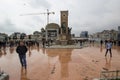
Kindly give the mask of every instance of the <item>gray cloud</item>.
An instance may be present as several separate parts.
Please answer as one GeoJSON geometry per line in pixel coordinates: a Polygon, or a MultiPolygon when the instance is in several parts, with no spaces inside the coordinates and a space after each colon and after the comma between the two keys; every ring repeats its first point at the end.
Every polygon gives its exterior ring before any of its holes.
{"type": "Polygon", "coordinates": [[[31,0],[29,4],[34,8],[50,8],[52,6],[49,4],[50,3],[45,0],[31,0]]]}
{"type": "Polygon", "coordinates": [[[14,16],[19,13],[35,13],[40,11],[41,14],[42,12],[46,12],[47,7],[50,11],[54,11],[55,12],[55,15],[50,15],[50,22],[54,22],[60,24],[60,12],[61,10],[68,10],[69,11],[69,27],[72,27],[72,33],[79,35],[81,31],[87,30],[86,31],[89,31],[89,33],[99,32],[105,29],[116,29],[116,31],[118,26],[120,26],[120,21],[119,13],[120,14],[120,5],[119,4],[120,3],[120,0],[74,0],[74,1],[68,1],[68,0],[52,0],[51,2],[50,0],[15,0],[13,2],[9,1],[9,3],[6,4],[4,1],[7,1],[7,0],[3,0],[4,3],[0,3],[0,11],[5,13],[0,13],[2,17],[0,21],[0,29],[1,31],[5,31],[5,32],[15,32],[15,31],[23,31],[29,34],[30,33],[31,34],[34,31],[36,30],[39,30],[46,25],[46,15],[39,15],[39,16],[23,16],[23,17],[14,16]],[[9,16],[7,16],[9,19],[3,22],[2,20],[5,20],[6,17],[5,17],[6,15],[9,15],[9,16]],[[9,28],[5,26],[12,26],[9,28]],[[21,2],[21,4],[18,1],[20,1],[21,2]],[[3,16],[6,13],[6,15],[5,16],[3,16]],[[6,10],[7,9],[9,8],[9,10],[6,10]],[[23,5],[23,3],[26,3],[23,5]],[[9,8],[11,6],[12,8],[9,8]]]}
{"type": "Polygon", "coordinates": [[[14,32],[24,32],[28,33],[22,28],[17,26],[9,19],[4,19],[6,20],[2,23],[0,23],[0,32],[2,33],[6,33],[10,35],[11,34],[14,32]]]}
{"type": "Polygon", "coordinates": [[[82,30],[87,30],[90,32],[88,33],[93,33],[99,31],[101,31],[105,29],[116,29],[117,31],[117,27],[120,25],[119,21],[120,21],[119,13],[120,15],[120,4],[119,6],[120,0],[94,0],[91,1],[91,0],[90,1],[86,0],[82,1],[84,0],[79,0],[78,2],[77,0],[75,4],[77,5],[73,5],[70,10],[70,15],[71,13],[69,20],[70,18],[70,23],[71,23],[73,27],[73,31],[75,31],[75,33],[80,31],[82,30]],[[79,31],[77,31],[78,29],[79,31]]]}
{"type": "Polygon", "coordinates": [[[0,23],[0,32],[8,32],[8,33],[16,31],[16,28],[14,24],[8,19],[7,19],[2,23],[0,23]]]}

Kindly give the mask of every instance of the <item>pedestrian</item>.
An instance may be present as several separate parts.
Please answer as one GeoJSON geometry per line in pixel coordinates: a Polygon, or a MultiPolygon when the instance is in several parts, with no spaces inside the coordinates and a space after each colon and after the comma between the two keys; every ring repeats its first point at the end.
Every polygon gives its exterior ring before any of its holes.
{"type": "Polygon", "coordinates": [[[27,68],[26,55],[27,50],[28,50],[26,46],[25,46],[23,41],[20,41],[20,43],[18,47],[16,49],[17,54],[18,53],[21,65],[23,67],[26,69],[27,68]]]}
{"type": "Polygon", "coordinates": [[[103,40],[100,41],[101,46],[102,48],[103,40]]]}
{"type": "Polygon", "coordinates": [[[44,38],[43,37],[42,42],[43,48],[45,48],[45,42],[46,42],[44,38]]]}
{"type": "Polygon", "coordinates": [[[80,46],[82,46],[82,40],[80,40],[80,46]]]}
{"type": "Polygon", "coordinates": [[[108,50],[110,54],[110,57],[112,57],[112,50],[111,52],[112,44],[112,43],[109,39],[108,42],[106,44],[106,52],[105,56],[107,56],[108,50]]]}
{"type": "Polygon", "coordinates": [[[116,45],[116,40],[113,41],[114,45],[115,47],[116,45]]]}
{"type": "Polygon", "coordinates": [[[106,43],[109,41],[105,40],[105,46],[106,44],[106,43]]]}

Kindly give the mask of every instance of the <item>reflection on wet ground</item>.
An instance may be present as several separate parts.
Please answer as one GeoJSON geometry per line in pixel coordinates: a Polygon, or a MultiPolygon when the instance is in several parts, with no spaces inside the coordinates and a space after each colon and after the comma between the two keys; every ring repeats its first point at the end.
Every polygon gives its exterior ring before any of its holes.
{"type": "Polygon", "coordinates": [[[105,66],[104,67],[106,68],[102,68],[107,71],[111,68],[111,59],[113,58],[109,57],[105,57],[106,63],[105,61],[105,66]]]}
{"type": "Polygon", "coordinates": [[[27,58],[27,66],[28,64],[27,70],[26,70],[22,68],[21,67],[19,60],[18,55],[15,50],[16,48],[14,47],[10,48],[6,48],[6,50],[0,50],[0,66],[2,70],[10,75],[10,80],[91,80],[95,78],[99,78],[100,77],[100,73],[101,71],[120,70],[120,47],[118,47],[114,46],[112,50],[113,56],[112,58],[109,57],[109,53],[106,58],[105,55],[105,48],[104,46],[100,47],[95,45],[93,46],[87,47],[80,49],[46,49],[34,46],[29,48],[28,47],[27,58]]]}
{"type": "Polygon", "coordinates": [[[20,73],[21,71],[20,80],[29,80],[27,77],[27,70],[26,70],[22,68],[21,69],[21,70],[20,73]]]}

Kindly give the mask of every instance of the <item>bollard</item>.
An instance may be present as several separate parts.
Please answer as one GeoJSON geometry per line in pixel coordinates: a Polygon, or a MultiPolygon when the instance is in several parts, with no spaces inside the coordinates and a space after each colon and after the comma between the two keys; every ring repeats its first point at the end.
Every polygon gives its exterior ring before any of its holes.
{"type": "Polygon", "coordinates": [[[9,75],[5,73],[0,73],[1,75],[0,76],[0,80],[9,80],[9,75]]]}
{"type": "Polygon", "coordinates": [[[9,80],[9,75],[5,73],[3,73],[5,72],[1,70],[1,67],[0,70],[0,80],[9,80]]]}

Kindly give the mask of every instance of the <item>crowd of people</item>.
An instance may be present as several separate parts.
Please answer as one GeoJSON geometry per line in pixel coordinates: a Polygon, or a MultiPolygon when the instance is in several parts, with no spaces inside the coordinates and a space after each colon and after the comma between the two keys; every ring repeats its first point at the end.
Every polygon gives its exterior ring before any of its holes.
{"type": "MultiPolygon", "coordinates": [[[[30,47],[35,45],[39,47],[40,45],[41,44],[44,49],[46,45],[49,47],[51,43],[52,45],[52,41],[46,41],[44,38],[41,42],[33,41],[21,41],[23,40],[19,41],[11,41],[7,42],[3,41],[0,41],[0,52],[2,48],[5,52],[6,47],[11,47],[9,48],[14,47],[16,47],[16,51],[18,54],[20,60],[21,66],[25,68],[26,69],[27,68],[26,53],[28,51],[28,47],[30,50],[30,47]]],[[[110,57],[112,57],[112,46],[115,45],[116,46],[117,45],[117,41],[107,40],[103,40],[105,41],[101,40],[99,43],[102,48],[103,45],[103,43],[106,49],[105,56],[106,58],[108,51],[110,53],[110,57]]],[[[79,45],[82,46],[86,43],[91,44],[94,46],[95,40],[79,40],[77,43],[81,44],[79,45]]]]}
{"type": "MultiPolygon", "coordinates": [[[[39,46],[40,44],[44,49],[46,45],[47,47],[48,45],[48,47],[52,45],[54,41],[52,40],[47,40],[43,39],[40,41],[24,41],[25,45],[29,47],[33,45],[35,45],[39,46]]],[[[20,41],[8,41],[10,42],[6,41],[0,41],[0,50],[1,48],[4,49],[7,47],[11,47],[15,46],[15,47],[19,45],[20,41]]],[[[75,39],[74,44],[78,44],[79,42],[80,46],[82,46],[86,43],[94,46],[95,42],[97,41],[94,40],[76,40],[75,39]]],[[[102,40],[99,42],[101,46],[104,44],[106,44],[108,40],[102,40]]],[[[114,40],[110,40],[113,45],[117,46],[118,41],[114,40]]]]}
{"type": "MultiPolygon", "coordinates": [[[[4,41],[0,41],[0,49],[5,49],[7,47],[15,47],[19,45],[20,41],[10,41],[8,42],[4,41]]],[[[30,46],[35,45],[39,46],[40,43],[37,41],[22,41],[26,44],[25,45],[29,47],[30,46]]]]}

